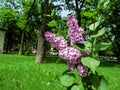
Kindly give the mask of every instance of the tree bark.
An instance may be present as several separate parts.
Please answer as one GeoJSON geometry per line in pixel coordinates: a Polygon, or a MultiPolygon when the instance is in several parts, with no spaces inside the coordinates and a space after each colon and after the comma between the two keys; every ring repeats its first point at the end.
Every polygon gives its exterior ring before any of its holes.
{"type": "Polygon", "coordinates": [[[75,0],[76,9],[76,13],[78,22],[78,25],[81,26],[81,13],[80,15],[81,11],[81,10],[85,1],[86,0],[82,0],[78,1],[80,0],[75,0]],[[79,3],[78,2],[80,2],[80,6],[79,3]]]}
{"type": "Polygon", "coordinates": [[[40,29],[37,34],[38,38],[37,50],[36,61],[34,62],[39,63],[41,63],[43,61],[44,51],[44,45],[45,41],[43,35],[42,30],[40,29]]]}
{"type": "Polygon", "coordinates": [[[41,63],[42,62],[44,57],[45,47],[44,48],[45,44],[44,33],[46,31],[47,25],[47,18],[46,14],[48,13],[48,6],[49,0],[44,0],[44,10],[43,15],[42,28],[38,30],[38,39],[37,50],[36,61],[34,62],[39,63],[41,63]]]}
{"type": "Polygon", "coordinates": [[[23,30],[22,33],[21,39],[21,43],[19,53],[21,56],[23,54],[24,44],[24,38],[25,30],[23,30]]]}
{"type": "Polygon", "coordinates": [[[78,0],[75,0],[76,8],[76,16],[77,14],[78,25],[81,26],[81,21],[80,18],[81,20],[80,15],[80,10],[78,4],[78,0]]]}

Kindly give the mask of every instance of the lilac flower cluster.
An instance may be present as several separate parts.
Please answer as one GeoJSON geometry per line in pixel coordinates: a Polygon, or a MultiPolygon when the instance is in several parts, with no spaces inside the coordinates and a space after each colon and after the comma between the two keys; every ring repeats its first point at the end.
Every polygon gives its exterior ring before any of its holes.
{"type": "Polygon", "coordinates": [[[69,28],[68,36],[69,34],[71,41],[72,42],[79,43],[83,44],[84,42],[83,35],[83,31],[84,33],[83,29],[78,26],[78,22],[74,17],[73,15],[69,14],[67,17],[67,25],[69,28]]]}
{"type": "Polygon", "coordinates": [[[56,35],[52,33],[47,31],[46,33],[45,31],[45,36],[46,40],[50,42],[53,46],[54,47],[58,49],[59,51],[59,56],[64,60],[67,62],[69,70],[72,70],[76,67],[80,76],[86,76],[87,74],[87,68],[81,64],[79,60],[82,58],[80,57],[87,55],[87,53],[84,53],[71,46],[69,47],[68,48],[67,41],[63,38],[65,37],[60,36],[56,36],[56,35]]]}
{"type": "Polygon", "coordinates": [[[46,31],[48,32],[45,32],[45,36],[46,40],[50,42],[53,46],[54,47],[59,50],[61,50],[67,47],[68,47],[67,42],[64,38],[65,37],[60,36],[58,37],[54,34],[50,32],[46,31]]]}
{"type": "Polygon", "coordinates": [[[75,66],[75,65],[79,63],[79,60],[81,56],[81,52],[73,47],[68,47],[59,51],[59,56],[66,61],[70,70],[73,70],[75,66]]]}
{"type": "Polygon", "coordinates": [[[76,67],[80,76],[86,76],[88,71],[87,69],[88,68],[84,66],[80,63],[79,59],[80,60],[82,56],[85,56],[89,54],[87,54],[89,51],[85,53],[81,52],[75,48],[73,47],[68,47],[59,51],[59,55],[62,59],[66,61],[68,66],[69,70],[72,70],[76,67]]]}
{"type": "MultiPolygon", "coordinates": [[[[80,61],[79,61],[83,55],[84,56],[85,56],[89,54],[90,52],[90,50],[87,51],[89,52],[82,52],[78,50],[72,46],[69,47],[67,44],[67,41],[63,38],[65,37],[60,36],[56,36],[56,35],[52,33],[47,31],[46,33],[45,31],[45,36],[46,40],[50,42],[53,46],[54,47],[57,49],[58,49],[59,53],[59,56],[64,60],[65,60],[68,65],[69,70],[74,70],[72,69],[77,68],[77,70],[80,76],[86,76],[88,71],[87,68],[88,67],[83,66],[81,62],[80,64],[80,61]]],[[[68,15],[67,20],[68,21],[67,24],[69,27],[69,31],[68,33],[70,37],[72,42],[80,43],[83,44],[84,42],[83,35],[82,37],[83,33],[83,29],[81,28],[79,28],[77,20],[71,15],[68,15]]]]}

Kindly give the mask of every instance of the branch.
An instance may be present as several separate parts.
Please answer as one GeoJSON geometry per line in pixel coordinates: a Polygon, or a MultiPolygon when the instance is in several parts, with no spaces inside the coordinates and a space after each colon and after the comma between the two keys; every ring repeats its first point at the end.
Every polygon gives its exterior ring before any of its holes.
{"type": "Polygon", "coordinates": [[[83,6],[85,1],[85,0],[83,0],[79,3],[81,3],[80,7],[80,11],[83,6]]]}
{"type": "Polygon", "coordinates": [[[24,29],[25,30],[27,25],[29,22],[29,18],[32,16],[31,13],[36,1],[37,0],[34,0],[31,6],[27,16],[27,21],[25,26],[24,29]]]}

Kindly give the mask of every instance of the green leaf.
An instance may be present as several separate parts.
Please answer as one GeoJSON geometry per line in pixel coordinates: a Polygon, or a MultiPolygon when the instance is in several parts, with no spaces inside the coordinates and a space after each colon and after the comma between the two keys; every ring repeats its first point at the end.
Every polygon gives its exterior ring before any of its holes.
{"type": "Polygon", "coordinates": [[[91,2],[91,0],[86,0],[86,2],[91,2]]]}
{"type": "Polygon", "coordinates": [[[82,64],[86,66],[91,69],[91,70],[94,74],[98,65],[99,67],[100,61],[96,60],[93,58],[87,57],[85,57],[81,59],[82,64]]]}
{"type": "Polygon", "coordinates": [[[101,78],[100,87],[99,85],[98,90],[109,90],[108,84],[107,80],[103,77],[101,78]]]}
{"type": "Polygon", "coordinates": [[[100,29],[96,35],[91,35],[92,38],[98,37],[104,34],[106,29],[104,28],[101,29],[101,31],[100,29]]]}
{"type": "Polygon", "coordinates": [[[89,12],[84,12],[83,15],[87,17],[92,17],[97,14],[97,11],[87,11],[89,12]]]}
{"type": "Polygon", "coordinates": [[[95,51],[102,51],[108,48],[111,44],[111,42],[106,43],[108,42],[100,42],[98,43],[93,47],[95,51]]]}
{"type": "Polygon", "coordinates": [[[69,75],[62,75],[64,76],[60,76],[59,78],[63,86],[69,87],[70,86],[74,83],[74,77],[69,75]]]}
{"type": "Polygon", "coordinates": [[[56,27],[57,26],[57,22],[55,20],[53,20],[51,21],[47,24],[49,27],[56,27]]]}
{"type": "Polygon", "coordinates": [[[51,17],[51,15],[50,14],[46,14],[47,17],[51,17]]]}
{"type": "Polygon", "coordinates": [[[89,77],[89,79],[92,84],[94,88],[98,89],[98,88],[100,84],[100,80],[101,82],[100,76],[96,75],[98,74],[93,74],[91,73],[89,77]]]}
{"type": "Polygon", "coordinates": [[[73,90],[84,90],[84,86],[82,85],[75,85],[70,89],[73,90]]]}
{"type": "Polygon", "coordinates": [[[84,42],[86,43],[84,43],[86,47],[91,47],[92,46],[91,42],[87,41],[84,42]]]}
{"type": "Polygon", "coordinates": [[[51,15],[52,17],[54,15],[55,11],[53,8],[51,15]]]}
{"type": "Polygon", "coordinates": [[[94,38],[93,42],[93,46],[96,45],[97,39],[98,38],[94,38]]]}
{"type": "Polygon", "coordinates": [[[89,26],[90,31],[91,30],[95,30],[99,25],[100,24],[98,20],[97,22],[94,23],[89,26]]]}
{"type": "Polygon", "coordinates": [[[110,1],[111,0],[105,0],[106,2],[104,4],[104,8],[106,8],[110,1]]]}
{"type": "Polygon", "coordinates": [[[83,52],[86,52],[87,51],[87,47],[83,44],[76,43],[72,43],[73,46],[77,49],[83,52]]]}
{"type": "Polygon", "coordinates": [[[110,1],[111,0],[99,0],[98,6],[96,6],[100,9],[105,9],[108,5],[110,1]]]}
{"type": "Polygon", "coordinates": [[[98,6],[96,7],[100,8],[103,8],[103,5],[106,0],[99,0],[98,6]]]}

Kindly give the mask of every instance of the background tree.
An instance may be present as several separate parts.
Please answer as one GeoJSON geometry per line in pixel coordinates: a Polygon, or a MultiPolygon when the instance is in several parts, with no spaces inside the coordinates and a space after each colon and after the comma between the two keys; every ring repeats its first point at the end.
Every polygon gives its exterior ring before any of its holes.
{"type": "Polygon", "coordinates": [[[30,22],[30,19],[32,17],[32,10],[35,4],[35,2],[36,0],[33,0],[33,2],[32,2],[28,0],[28,1],[24,1],[22,3],[24,7],[23,9],[25,12],[24,12],[26,14],[26,17],[25,18],[26,18],[26,21],[25,21],[26,23],[23,22],[23,24],[25,24],[23,30],[22,29],[21,44],[20,44],[20,51],[19,51],[19,54],[23,54],[23,49],[24,49],[24,36],[25,36],[25,33],[29,22],[30,22]],[[28,5],[32,5],[30,6],[30,9],[27,9],[25,8],[26,6],[28,6],[28,5]],[[28,3],[28,2],[30,2],[28,3]],[[29,4],[29,3],[31,3],[29,4]],[[31,4],[32,3],[32,4],[31,4]],[[24,9],[25,9],[25,10],[24,9]]]}
{"type": "Polygon", "coordinates": [[[18,13],[14,10],[11,8],[7,6],[3,6],[5,7],[0,8],[0,26],[3,27],[7,28],[6,36],[5,41],[5,48],[6,52],[11,52],[11,48],[17,44],[18,44],[19,40],[18,38],[19,36],[19,30],[16,24],[17,22],[18,13]]]}
{"type": "Polygon", "coordinates": [[[119,53],[120,47],[119,48],[120,44],[120,37],[119,39],[120,35],[119,36],[120,30],[119,31],[120,22],[120,16],[119,18],[120,14],[120,1],[118,0],[113,1],[113,0],[110,1],[108,0],[109,6],[107,6],[105,7],[109,7],[108,8],[104,10],[104,9],[101,8],[101,12],[100,13],[102,16],[104,20],[103,26],[104,25],[109,29],[106,33],[106,38],[112,42],[112,46],[111,51],[113,51],[115,58],[116,56],[118,61],[120,64],[120,51],[119,53]]]}
{"type": "Polygon", "coordinates": [[[48,8],[49,0],[44,0],[44,7],[43,11],[44,9],[43,13],[43,17],[41,29],[40,28],[37,35],[38,37],[37,51],[36,59],[36,63],[41,63],[43,59],[44,54],[45,52],[44,51],[45,49],[44,44],[45,46],[44,32],[46,31],[47,27],[47,20],[48,8]]]}

